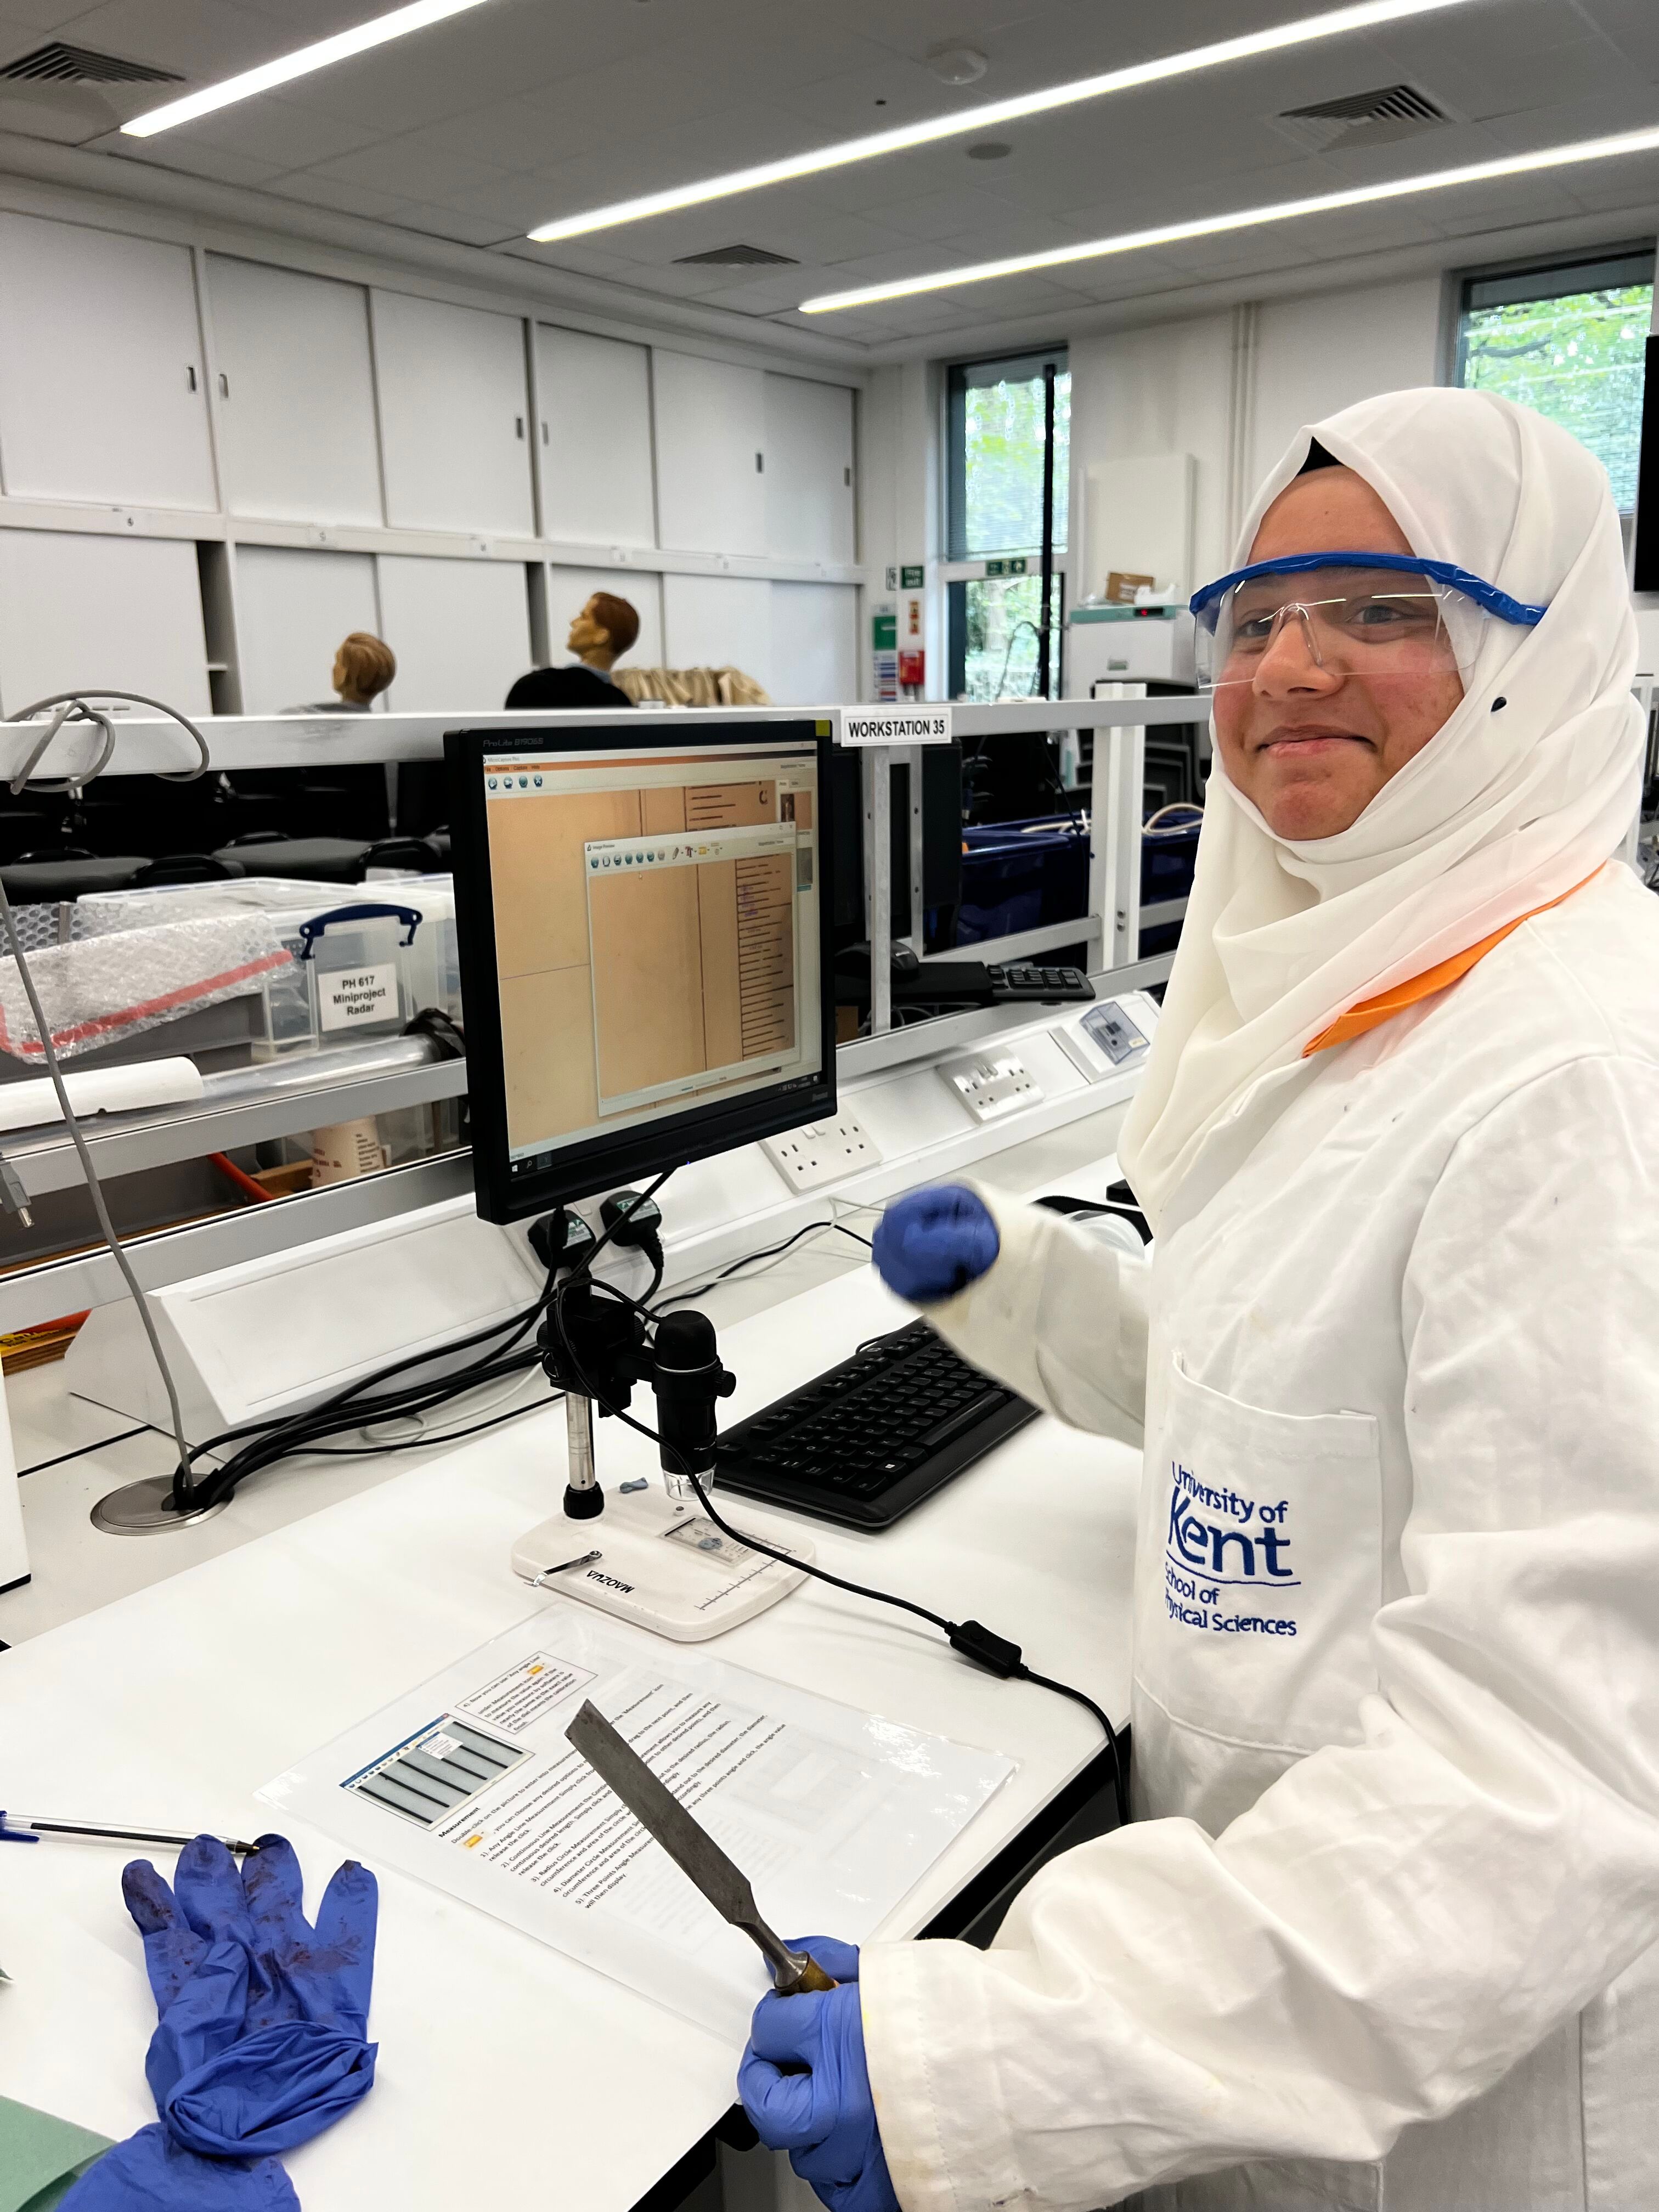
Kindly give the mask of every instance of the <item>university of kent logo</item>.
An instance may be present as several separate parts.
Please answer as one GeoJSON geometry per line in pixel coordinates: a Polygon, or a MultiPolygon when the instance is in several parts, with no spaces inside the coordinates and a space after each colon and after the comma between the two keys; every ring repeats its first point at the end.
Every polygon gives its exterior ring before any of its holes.
{"type": "Polygon", "coordinates": [[[1171,1488],[1165,1545],[1165,1601],[1170,1620],[1182,1626],[1206,1632],[1295,1637],[1297,1621],[1261,1610],[1261,1600],[1301,1586],[1293,1559],[1289,1502],[1255,1500],[1231,1487],[1218,1490],[1203,1483],[1179,1462],[1170,1462],[1171,1488]]]}

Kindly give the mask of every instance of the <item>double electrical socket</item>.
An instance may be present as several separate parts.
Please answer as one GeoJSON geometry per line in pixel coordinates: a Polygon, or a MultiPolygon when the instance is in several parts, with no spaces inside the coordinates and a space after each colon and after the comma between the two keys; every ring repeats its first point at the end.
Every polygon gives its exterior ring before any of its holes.
{"type": "Polygon", "coordinates": [[[987,1122],[1040,1102],[1044,1092],[1015,1050],[994,1048],[988,1053],[944,1064],[939,1073],[978,1121],[987,1122]]]}
{"type": "Polygon", "coordinates": [[[863,1168],[877,1164],[882,1158],[878,1149],[855,1115],[843,1109],[834,1119],[810,1125],[763,1142],[763,1147],[791,1188],[799,1193],[813,1190],[863,1168]]]}

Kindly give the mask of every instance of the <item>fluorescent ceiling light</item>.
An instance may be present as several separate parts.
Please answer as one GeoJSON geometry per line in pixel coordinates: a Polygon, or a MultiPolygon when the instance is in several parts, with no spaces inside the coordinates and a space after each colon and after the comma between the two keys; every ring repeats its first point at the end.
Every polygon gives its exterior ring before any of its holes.
{"type": "Polygon", "coordinates": [[[122,125],[124,134],[143,138],[192,120],[464,12],[484,0],[415,0],[410,4],[142,114],[122,125]]]}
{"type": "Polygon", "coordinates": [[[550,222],[527,234],[536,242],[554,242],[963,135],[1123,91],[1469,3],[1468,0],[1357,0],[1357,4],[1033,93],[955,111],[947,116],[883,131],[550,222]]]}
{"type": "Polygon", "coordinates": [[[1362,205],[1542,170],[1659,149],[1659,125],[1612,137],[1570,143],[1468,165],[1182,222],[827,295],[802,302],[800,312],[816,315],[990,280],[1362,205]]]}

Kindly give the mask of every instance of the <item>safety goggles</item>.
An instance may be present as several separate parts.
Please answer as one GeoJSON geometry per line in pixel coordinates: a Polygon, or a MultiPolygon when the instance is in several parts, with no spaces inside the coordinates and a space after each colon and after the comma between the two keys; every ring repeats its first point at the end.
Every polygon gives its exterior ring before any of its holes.
{"type": "Polygon", "coordinates": [[[1528,628],[1541,620],[1546,607],[1521,601],[1454,564],[1371,552],[1333,551],[1285,556],[1243,568],[1202,588],[1189,603],[1196,622],[1200,676],[1211,688],[1255,683],[1290,629],[1289,647],[1299,657],[1331,675],[1376,686],[1468,671],[1479,655],[1482,636],[1493,621],[1528,628]]]}

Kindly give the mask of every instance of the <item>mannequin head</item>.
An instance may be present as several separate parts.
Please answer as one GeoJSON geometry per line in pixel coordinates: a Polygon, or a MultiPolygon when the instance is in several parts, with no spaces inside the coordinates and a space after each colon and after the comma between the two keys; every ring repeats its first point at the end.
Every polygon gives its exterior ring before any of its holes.
{"type": "Polygon", "coordinates": [[[568,649],[584,665],[606,672],[635,643],[639,631],[639,617],[631,604],[611,593],[597,592],[590,596],[571,623],[567,641],[568,649]]]}
{"type": "MultiPolygon", "coordinates": [[[[1252,680],[1217,688],[1214,704],[1216,736],[1229,781],[1256,806],[1275,835],[1297,841],[1326,838],[1350,828],[1376,793],[1442,728],[1464,695],[1455,667],[1448,665],[1385,686],[1367,683],[1314,659],[1304,624],[1287,618],[1255,665],[1252,680]]],[[[1413,550],[1382,499],[1358,472],[1340,465],[1315,466],[1294,478],[1269,506],[1250,549],[1249,563],[1325,550],[1411,555],[1413,550]]]]}
{"type": "Polygon", "coordinates": [[[384,641],[369,633],[354,632],[347,636],[337,651],[331,677],[332,688],[348,705],[367,705],[388,687],[396,676],[396,656],[384,641]]]}

